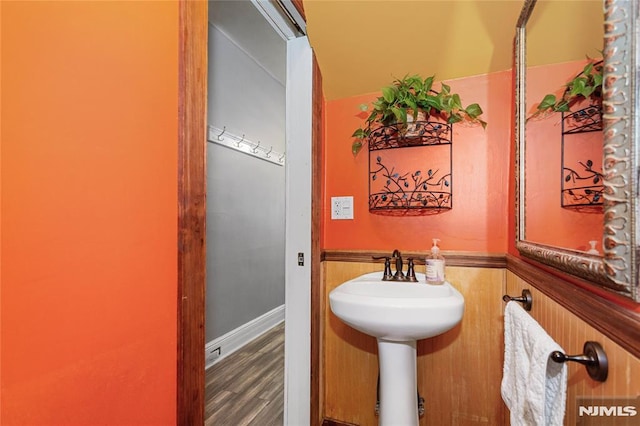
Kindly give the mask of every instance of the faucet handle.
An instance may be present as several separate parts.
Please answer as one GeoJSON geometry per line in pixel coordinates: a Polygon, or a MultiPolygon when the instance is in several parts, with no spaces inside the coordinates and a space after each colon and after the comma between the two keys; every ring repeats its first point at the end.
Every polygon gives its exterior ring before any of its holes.
{"type": "Polygon", "coordinates": [[[417,282],[417,279],[415,274],[414,265],[414,259],[412,258],[407,258],[408,266],[407,274],[406,275],[406,279],[411,282],[417,282]]]}
{"type": "Polygon", "coordinates": [[[391,270],[390,261],[390,257],[386,256],[382,256],[376,257],[377,256],[373,256],[371,257],[375,260],[379,260],[384,259],[385,261],[384,271],[383,276],[383,281],[387,281],[392,280],[393,276],[391,270]]]}

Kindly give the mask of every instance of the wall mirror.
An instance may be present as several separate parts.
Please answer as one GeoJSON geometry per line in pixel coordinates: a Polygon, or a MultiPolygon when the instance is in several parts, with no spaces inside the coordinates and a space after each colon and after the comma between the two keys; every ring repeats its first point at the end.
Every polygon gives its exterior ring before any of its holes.
{"type": "Polygon", "coordinates": [[[636,301],[640,301],[637,272],[638,256],[636,221],[638,182],[638,154],[636,142],[638,136],[637,99],[637,45],[638,2],[623,0],[563,2],[540,0],[526,0],[516,26],[515,60],[516,64],[516,103],[517,247],[521,255],[592,282],[636,301]],[[601,59],[604,78],[601,107],[597,113],[601,123],[580,134],[567,132],[566,118],[583,105],[565,113],[553,112],[536,115],[536,108],[547,93],[561,97],[566,83],[581,72],[586,64],[601,59]],[[579,188],[568,192],[573,199],[588,200],[578,205],[566,201],[567,193],[564,187],[576,183],[579,188]]]}

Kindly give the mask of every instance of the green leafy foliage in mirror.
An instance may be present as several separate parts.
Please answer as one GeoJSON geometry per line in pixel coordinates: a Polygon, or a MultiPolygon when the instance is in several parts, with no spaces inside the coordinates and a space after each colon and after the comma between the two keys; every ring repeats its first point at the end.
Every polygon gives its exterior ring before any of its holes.
{"type": "Polygon", "coordinates": [[[382,95],[369,105],[365,104],[360,105],[361,111],[368,111],[371,106],[371,111],[364,125],[355,130],[353,134],[352,152],[355,156],[360,150],[374,129],[381,126],[396,124],[400,130],[407,128],[408,122],[414,122],[420,120],[420,114],[424,114],[423,121],[429,117],[436,117],[448,123],[455,123],[463,121],[478,123],[484,128],[488,124],[479,118],[483,112],[481,107],[476,103],[464,107],[459,95],[451,92],[450,86],[442,83],[439,91],[433,90],[434,75],[423,79],[418,75],[411,75],[400,79],[396,79],[392,84],[381,89],[382,95]]]}
{"type": "Polygon", "coordinates": [[[546,94],[538,105],[535,112],[528,119],[533,118],[548,112],[566,112],[571,111],[572,106],[585,99],[590,99],[601,108],[602,103],[603,61],[601,60],[590,59],[584,67],[582,71],[566,84],[565,90],[559,99],[553,94],[546,94]]]}

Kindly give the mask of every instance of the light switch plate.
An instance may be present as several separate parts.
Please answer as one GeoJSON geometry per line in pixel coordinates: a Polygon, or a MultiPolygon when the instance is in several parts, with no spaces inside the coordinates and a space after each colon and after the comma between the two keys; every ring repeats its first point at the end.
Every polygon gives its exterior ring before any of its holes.
{"type": "Polygon", "coordinates": [[[336,220],[354,219],[353,196],[344,196],[342,197],[331,197],[331,219],[336,220]]]}

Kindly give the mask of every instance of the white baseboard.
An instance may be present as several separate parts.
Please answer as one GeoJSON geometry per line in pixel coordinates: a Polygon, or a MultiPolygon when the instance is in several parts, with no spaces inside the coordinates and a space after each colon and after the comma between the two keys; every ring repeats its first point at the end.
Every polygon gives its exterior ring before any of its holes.
{"type": "Polygon", "coordinates": [[[243,346],[272,328],[284,321],[285,315],[284,304],[274,309],[213,340],[209,342],[205,345],[205,369],[207,369],[239,349],[243,346]]]}

